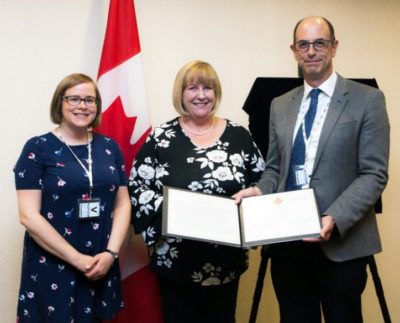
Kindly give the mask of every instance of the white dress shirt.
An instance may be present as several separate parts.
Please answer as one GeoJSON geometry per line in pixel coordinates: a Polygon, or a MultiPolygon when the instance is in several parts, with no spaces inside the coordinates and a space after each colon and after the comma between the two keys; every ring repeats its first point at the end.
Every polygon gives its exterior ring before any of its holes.
{"type": "MultiPolygon", "coordinates": [[[[304,165],[307,176],[307,183],[301,187],[303,188],[309,188],[309,180],[312,173],[320,136],[322,131],[323,124],[326,117],[337,80],[337,75],[334,71],[327,80],[318,87],[321,91],[318,98],[317,110],[310,134],[309,139],[305,138],[306,152],[305,164],[304,165]]],[[[293,140],[293,144],[299,128],[304,121],[304,118],[310,105],[310,93],[313,88],[304,81],[304,92],[296,122],[293,140]]]]}

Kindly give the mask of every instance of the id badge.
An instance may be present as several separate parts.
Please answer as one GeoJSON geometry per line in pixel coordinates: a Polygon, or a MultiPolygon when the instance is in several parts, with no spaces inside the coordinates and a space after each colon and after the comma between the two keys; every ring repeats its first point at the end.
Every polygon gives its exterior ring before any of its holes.
{"type": "Polygon", "coordinates": [[[305,168],[304,165],[295,165],[294,167],[294,171],[296,183],[297,186],[302,186],[306,184],[307,184],[307,173],[305,168]]]}
{"type": "Polygon", "coordinates": [[[78,199],[78,203],[79,217],[80,220],[89,219],[95,219],[100,217],[100,198],[91,198],[89,199],[78,199]]]}

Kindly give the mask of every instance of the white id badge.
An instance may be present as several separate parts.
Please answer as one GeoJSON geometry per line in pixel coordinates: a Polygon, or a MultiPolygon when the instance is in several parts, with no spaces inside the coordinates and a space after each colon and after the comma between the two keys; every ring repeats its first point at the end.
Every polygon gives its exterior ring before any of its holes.
{"type": "Polygon", "coordinates": [[[94,219],[99,217],[100,215],[100,202],[101,202],[99,198],[92,198],[90,199],[78,199],[79,218],[80,220],[89,219],[94,219]]]}
{"type": "Polygon", "coordinates": [[[297,187],[298,186],[302,186],[306,184],[307,184],[307,174],[304,165],[297,165],[295,167],[294,165],[294,170],[296,182],[297,187]]]}

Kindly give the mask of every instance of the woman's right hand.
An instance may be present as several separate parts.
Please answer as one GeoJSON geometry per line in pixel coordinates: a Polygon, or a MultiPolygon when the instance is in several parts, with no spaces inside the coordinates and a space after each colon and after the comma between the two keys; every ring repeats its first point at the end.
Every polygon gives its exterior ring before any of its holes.
{"type": "Polygon", "coordinates": [[[262,195],[262,193],[260,189],[256,186],[252,186],[245,189],[241,190],[232,196],[233,199],[235,199],[235,203],[238,204],[240,203],[243,198],[253,196],[257,196],[262,195]]]}
{"type": "Polygon", "coordinates": [[[96,262],[94,257],[80,253],[78,253],[78,254],[74,260],[73,264],[75,268],[76,268],[83,273],[89,272],[91,268],[92,269],[96,262]]]}

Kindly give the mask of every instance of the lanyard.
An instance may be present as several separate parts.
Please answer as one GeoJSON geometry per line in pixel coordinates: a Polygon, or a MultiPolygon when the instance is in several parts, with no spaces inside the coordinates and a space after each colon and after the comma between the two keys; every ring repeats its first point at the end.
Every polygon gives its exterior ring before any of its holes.
{"type": "Polygon", "coordinates": [[[88,169],[73,151],[69,145],[63,140],[60,130],[57,127],[57,131],[60,141],[65,144],[77,161],[84,170],[89,180],[89,197],[91,198],[94,187],[93,184],[93,178],[92,165],[93,163],[91,151],[92,151],[91,142],[92,136],[90,132],[88,130],[88,145],[87,143],[88,157],[87,161],[88,165],[88,169]]]}
{"type": "Polygon", "coordinates": [[[326,104],[320,115],[317,120],[315,120],[313,124],[308,138],[307,138],[305,130],[305,116],[307,112],[307,111],[303,114],[302,119],[300,126],[302,128],[302,132],[303,138],[305,145],[305,161],[304,165],[307,165],[309,161],[309,151],[310,143],[312,142],[312,138],[316,136],[318,131],[318,129],[322,124],[323,120],[324,120],[327,113],[328,107],[329,105],[326,104]]]}

